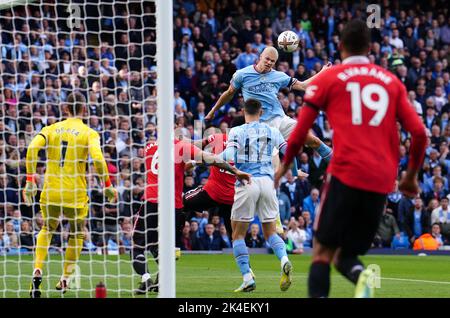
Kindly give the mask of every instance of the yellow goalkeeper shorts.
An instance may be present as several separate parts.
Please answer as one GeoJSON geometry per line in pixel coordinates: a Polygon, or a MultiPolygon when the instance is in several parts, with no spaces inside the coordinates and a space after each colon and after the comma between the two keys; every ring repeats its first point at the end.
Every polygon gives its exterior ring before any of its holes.
{"type": "Polygon", "coordinates": [[[58,221],[61,214],[63,214],[65,218],[71,221],[76,221],[76,223],[83,220],[87,217],[89,208],[87,204],[84,208],[73,208],[60,206],[50,205],[45,205],[41,204],[40,209],[41,207],[42,216],[45,223],[50,222],[54,223],[58,221]]]}

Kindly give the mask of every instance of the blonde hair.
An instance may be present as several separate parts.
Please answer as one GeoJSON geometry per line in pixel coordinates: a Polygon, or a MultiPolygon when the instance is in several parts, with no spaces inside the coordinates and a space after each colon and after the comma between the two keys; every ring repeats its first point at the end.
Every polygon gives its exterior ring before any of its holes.
{"type": "Polygon", "coordinates": [[[275,47],[271,46],[268,46],[262,51],[261,56],[267,51],[267,53],[273,53],[275,56],[275,61],[277,61],[279,56],[278,51],[275,47]]]}

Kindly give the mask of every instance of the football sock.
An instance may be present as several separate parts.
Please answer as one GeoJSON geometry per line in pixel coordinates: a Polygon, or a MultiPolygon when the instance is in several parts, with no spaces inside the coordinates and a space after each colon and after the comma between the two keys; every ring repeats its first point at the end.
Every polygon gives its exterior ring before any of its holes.
{"type": "Polygon", "coordinates": [[[282,257],[287,257],[286,247],[284,242],[278,234],[274,233],[268,239],[269,246],[271,247],[274,253],[280,261],[284,258],[282,257]]]}
{"type": "Polygon", "coordinates": [[[314,298],[327,298],[329,294],[330,286],[330,265],[326,263],[320,262],[315,262],[311,264],[308,280],[308,289],[309,297],[314,298]]]}
{"type": "Polygon", "coordinates": [[[133,248],[132,251],[132,265],[136,273],[142,276],[143,275],[147,273],[148,273],[147,266],[147,262],[143,249],[137,248],[133,248]]]}
{"type": "Polygon", "coordinates": [[[52,239],[53,233],[49,232],[46,226],[43,226],[39,233],[37,237],[35,255],[34,267],[35,269],[39,269],[42,274],[43,261],[44,262],[47,256],[49,246],[52,239]]]}
{"type": "Polygon", "coordinates": [[[68,245],[65,252],[65,258],[63,268],[63,277],[69,277],[74,270],[74,266],[79,258],[81,251],[83,247],[84,236],[83,229],[83,223],[84,223],[82,219],[75,218],[69,220],[70,230],[68,245]]]}
{"type": "Polygon", "coordinates": [[[332,149],[325,144],[326,143],[321,143],[321,145],[316,150],[322,158],[324,160],[328,163],[330,162],[332,155],[332,149]]]}
{"type": "MultiPolygon", "coordinates": [[[[175,243],[176,247],[180,248],[183,246],[182,241],[182,232],[185,224],[186,218],[186,214],[183,210],[183,212],[176,212],[175,219],[176,226],[175,237],[175,243]]],[[[156,261],[157,257],[154,256],[156,261]]]]}
{"type": "Polygon", "coordinates": [[[65,252],[65,259],[63,268],[63,272],[65,277],[69,277],[72,273],[74,269],[75,264],[79,258],[83,245],[83,238],[79,238],[78,236],[73,237],[73,235],[69,236],[68,244],[67,248],[65,252]]]}
{"type": "Polygon", "coordinates": [[[250,273],[248,249],[243,239],[239,239],[234,241],[233,242],[233,253],[237,264],[239,268],[241,273],[243,276],[249,273],[250,273]]]}
{"type": "Polygon", "coordinates": [[[281,268],[283,269],[285,262],[286,264],[289,260],[287,256],[283,256],[281,259],[281,268]]]}
{"type": "Polygon", "coordinates": [[[343,257],[339,259],[337,265],[336,263],[336,268],[340,273],[354,284],[357,284],[359,276],[364,269],[364,266],[362,262],[356,257],[343,257]]]}

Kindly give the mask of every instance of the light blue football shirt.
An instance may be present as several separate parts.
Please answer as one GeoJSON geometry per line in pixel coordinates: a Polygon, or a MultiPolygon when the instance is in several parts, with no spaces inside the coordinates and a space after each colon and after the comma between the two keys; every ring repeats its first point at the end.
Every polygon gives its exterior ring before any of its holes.
{"type": "Polygon", "coordinates": [[[271,127],[264,123],[256,121],[235,127],[230,130],[226,149],[222,154],[224,160],[228,161],[233,160],[236,167],[240,170],[248,173],[255,177],[270,176],[273,180],[272,152],[274,148],[280,149],[286,147],[286,142],[278,129],[271,127]]]}
{"type": "Polygon", "coordinates": [[[259,73],[255,70],[254,65],[250,65],[235,72],[231,80],[233,87],[237,89],[241,89],[245,100],[252,98],[256,99],[262,103],[263,113],[261,117],[261,121],[267,121],[279,116],[285,116],[284,111],[278,99],[277,95],[280,89],[291,85],[295,80],[283,72],[272,70],[266,73],[259,73]]]}

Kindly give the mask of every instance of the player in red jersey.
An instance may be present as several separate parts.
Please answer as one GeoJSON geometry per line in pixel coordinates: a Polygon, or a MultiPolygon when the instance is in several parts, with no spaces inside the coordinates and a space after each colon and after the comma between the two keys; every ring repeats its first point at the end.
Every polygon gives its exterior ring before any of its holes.
{"type": "MultiPolygon", "coordinates": [[[[134,217],[133,238],[133,246],[131,252],[133,267],[137,273],[142,276],[141,282],[138,288],[135,292],[138,294],[144,294],[148,291],[157,290],[157,280],[153,282],[147,267],[147,261],[145,255],[145,250],[149,249],[156,261],[158,261],[158,168],[158,142],[150,142],[145,149],[145,160],[147,175],[147,182],[143,198],[144,202],[138,212],[134,217]]],[[[182,140],[174,140],[175,162],[175,187],[176,231],[176,244],[179,248],[181,239],[181,232],[185,222],[182,193],[183,189],[185,164],[191,160],[204,161],[234,174],[236,179],[250,181],[250,175],[239,170],[233,166],[219,158],[194,146],[189,142],[182,140]]]]}
{"type": "MultiPolygon", "coordinates": [[[[219,214],[223,219],[228,233],[231,234],[231,210],[234,199],[234,192],[236,180],[235,176],[229,172],[213,165],[210,169],[210,174],[208,180],[204,186],[200,186],[184,194],[184,209],[189,213],[200,211],[208,210],[215,207],[219,207],[219,214]]],[[[227,134],[217,133],[211,135],[204,139],[203,144],[206,151],[216,154],[222,153],[226,149],[227,134]]]]}
{"type": "Polygon", "coordinates": [[[417,173],[423,160],[426,144],[425,127],[409,102],[405,86],[392,74],[379,66],[369,63],[367,56],[370,44],[370,33],[365,23],[359,20],[353,20],[346,25],[342,33],[340,48],[343,63],[319,74],[310,84],[306,91],[304,99],[305,104],[298,115],[298,123],[288,142],[288,148],[282,164],[275,175],[275,186],[288,169],[288,165],[301,148],[308,132],[320,110],[325,112],[334,131],[333,139],[334,153],[327,171],[329,175],[323,189],[322,198],[315,224],[316,233],[314,240],[312,264],[310,270],[308,284],[310,297],[328,297],[330,285],[330,265],[332,261],[339,272],[356,285],[355,297],[373,297],[375,277],[372,271],[365,269],[358,256],[365,254],[371,245],[383,211],[387,195],[394,187],[399,159],[399,138],[396,126],[397,119],[412,136],[411,150],[406,176],[401,182],[399,188],[406,195],[414,195],[418,193],[417,173]]]}

